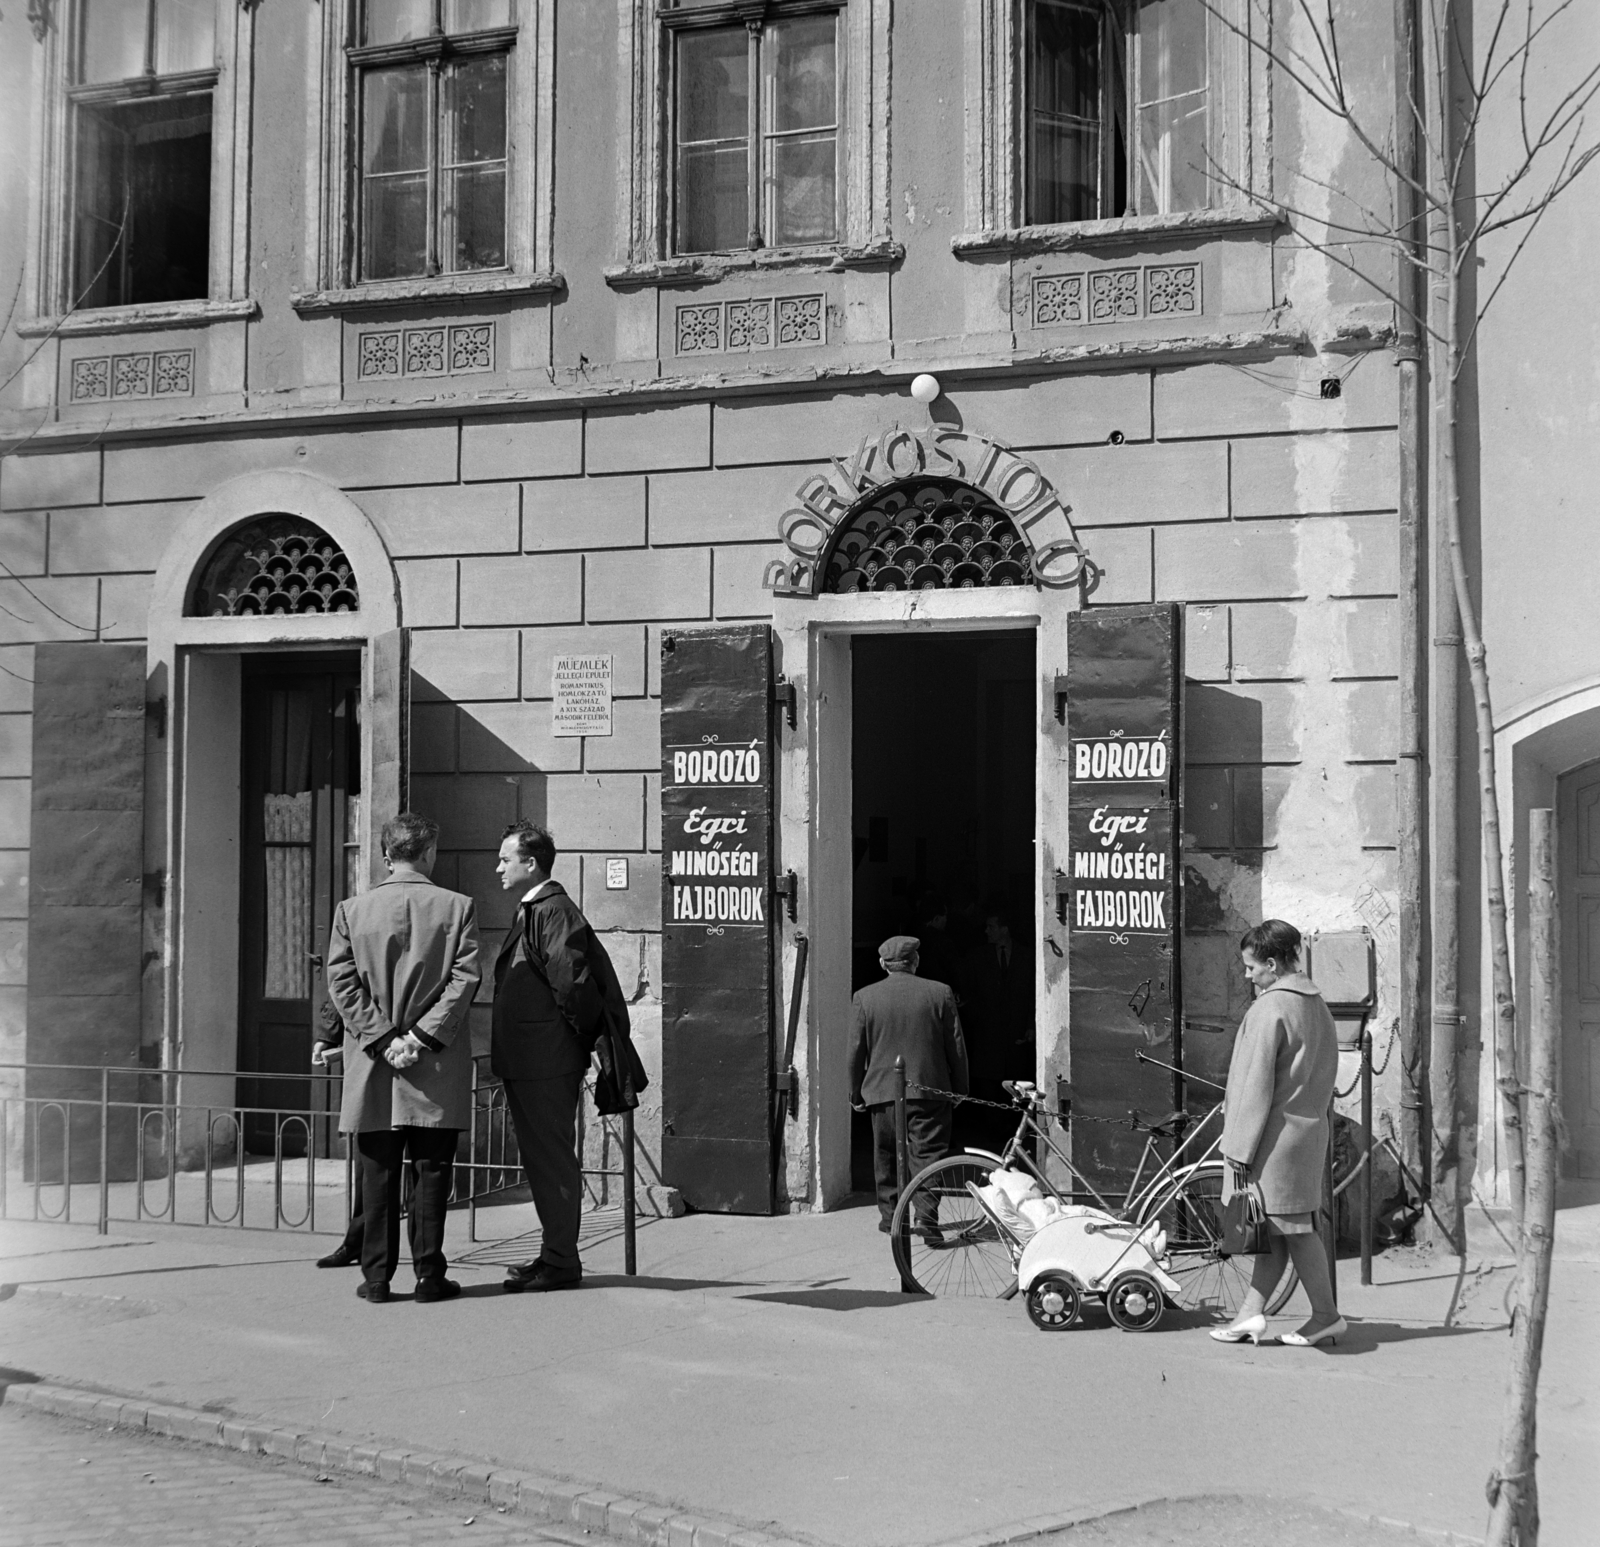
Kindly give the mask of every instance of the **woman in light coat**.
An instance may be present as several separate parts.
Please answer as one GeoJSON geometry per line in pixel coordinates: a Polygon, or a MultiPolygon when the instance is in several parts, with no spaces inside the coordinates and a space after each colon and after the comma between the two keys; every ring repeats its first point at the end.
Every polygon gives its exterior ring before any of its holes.
{"type": "Polygon", "coordinates": [[[1291,1259],[1312,1303],[1311,1319],[1280,1341],[1305,1348],[1333,1342],[1348,1329],[1336,1308],[1324,1246],[1315,1229],[1315,1214],[1321,1204],[1330,1107],[1337,1072],[1338,1050],[1334,1021],[1315,984],[1298,970],[1302,936],[1291,924],[1271,918],[1247,932],[1241,940],[1242,967],[1257,996],[1238,1032],[1228,1072],[1221,1151],[1228,1164],[1224,1198],[1250,1183],[1260,1188],[1267,1216],[1269,1251],[1256,1256],[1250,1288],[1233,1323],[1210,1331],[1216,1341],[1258,1343],[1266,1329],[1265,1307],[1291,1259]]]}

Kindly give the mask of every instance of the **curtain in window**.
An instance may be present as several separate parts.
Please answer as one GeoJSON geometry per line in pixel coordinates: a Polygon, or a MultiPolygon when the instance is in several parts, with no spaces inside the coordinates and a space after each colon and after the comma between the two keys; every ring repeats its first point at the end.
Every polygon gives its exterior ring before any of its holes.
{"type": "Polygon", "coordinates": [[[306,791],[296,794],[269,794],[264,797],[264,808],[267,905],[266,914],[267,941],[264,994],[268,999],[299,999],[309,996],[309,953],[312,948],[312,861],[312,792],[306,791]]]}
{"type": "Polygon", "coordinates": [[[1142,213],[1168,213],[1206,208],[1212,202],[1210,64],[1212,22],[1207,8],[1197,0],[1142,0],[1138,13],[1137,123],[1136,128],[1138,190],[1136,208],[1142,213]]]}
{"type": "Polygon", "coordinates": [[[264,997],[271,999],[302,999],[309,996],[312,941],[312,868],[313,802],[311,758],[312,695],[304,690],[276,690],[272,695],[267,793],[263,797],[263,835],[265,847],[266,935],[264,997]]]}
{"type": "Polygon", "coordinates": [[[771,192],[765,237],[768,246],[810,245],[834,241],[837,235],[836,165],[837,161],[836,18],[833,14],[775,23],[770,30],[766,79],[769,134],[766,175],[771,192]]]}

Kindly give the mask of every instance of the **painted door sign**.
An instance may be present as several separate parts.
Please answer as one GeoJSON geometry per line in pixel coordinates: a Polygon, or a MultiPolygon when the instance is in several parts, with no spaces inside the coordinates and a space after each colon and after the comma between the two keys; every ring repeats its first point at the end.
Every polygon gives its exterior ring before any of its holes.
{"type": "Polygon", "coordinates": [[[763,1213],[771,1209],[771,1141],[767,1120],[772,1080],[773,923],[770,902],[773,817],[771,774],[771,641],[765,626],[672,630],[662,639],[662,777],[663,1175],[694,1208],[763,1213]]]}
{"type": "MultiPolygon", "coordinates": [[[[1064,887],[1071,973],[1068,1073],[1075,1113],[1092,1118],[1125,1118],[1130,1109],[1154,1119],[1173,1109],[1173,1077],[1135,1057],[1140,1051],[1181,1066],[1179,863],[1181,610],[1171,603],[1151,606],[1092,608],[1074,615],[1068,626],[1067,712],[1071,750],[1068,814],[1070,857],[1064,887]]],[[[1075,1158],[1098,1187],[1125,1185],[1142,1147],[1142,1136],[1107,1123],[1075,1130],[1075,1158]]]]}

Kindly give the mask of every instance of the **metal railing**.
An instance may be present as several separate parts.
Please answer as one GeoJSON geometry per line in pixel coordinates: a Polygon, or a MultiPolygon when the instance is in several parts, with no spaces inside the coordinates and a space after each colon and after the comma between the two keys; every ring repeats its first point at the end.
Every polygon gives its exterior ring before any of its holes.
{"type": "MultiPolygon", "coordinates": [[[[21,1082],[22,1090],[0,1092],[0,1218],[72,1223],[75,1191],[90,1191],[98,1233],[107,1234],[111,1220],[316,1232],[319,1207],[337,1206],[337,1229],[349,1228],[354,1190],[354,1148],[338,1130],[338,1074],[0,1062],[0,1084],[21,1082]],[[239,1085],[309,1085],[312,1097],[305,1105],[240,1103],[239,1085]]],[[[454,1167],[449,1203],[467,1209],[469,1240],[477,1242],[478,1207],[522,1183],[523,1173],[503,1088],[479,1055],[474,1062],[470,1119],[454,1167]]],[[[620,1181],[626,1275],[636,1273],[635,1133],[632,1112],[603,1117],[591,1111],[576,1140],[584,1178],[620,1181]],[[602,1156],[620,1150],[619,1167],[582,1163],[597,1138],[602,1156]]]]}

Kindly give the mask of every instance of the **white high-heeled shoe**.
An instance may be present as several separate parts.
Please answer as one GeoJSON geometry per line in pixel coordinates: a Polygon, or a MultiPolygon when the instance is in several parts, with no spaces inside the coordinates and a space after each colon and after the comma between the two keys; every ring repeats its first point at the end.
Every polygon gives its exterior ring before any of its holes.
{"type": "Polygon", "coordinates": [[[1210,1329],[1209,1336],[1214,1340],[1225,1343],[1240,1343],[1247,1340],[1258,1347],[1267,1327],[1266,1315],[1259,1313],[1223,1327],[1210,1329]]]}
{"type": "Polygon", "coordinates": [[[1348,1331],[1348,1323],[1341,1315],[1334,1322],[1308,1337],[1296,1332],[1285,1333],[1279,1338],[1283,1345],[1295,1347],[1317,1347],[1324,1343],[1334,1344],[1339,1337],[1348,1331]]]}

